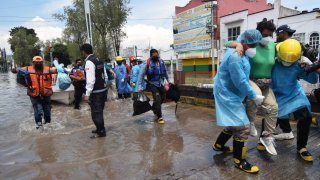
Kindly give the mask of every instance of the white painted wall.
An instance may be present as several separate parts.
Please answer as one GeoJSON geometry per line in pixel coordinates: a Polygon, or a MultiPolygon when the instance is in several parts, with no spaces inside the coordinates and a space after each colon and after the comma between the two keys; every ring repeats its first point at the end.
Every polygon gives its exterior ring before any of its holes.
{"type": "Polygon", "coordinates": [[[236,13],[220,18],[220,49],[223,49],[224,47],[225,42],[228,41],[228,28],[231,28],[240,26],[240,29],[241,33],[245,31],[247,28],[247,22],[248,10],[236,13]]]}
{"type": "Polygon", "coordinates": [[[264,11],[262,12],[249,15],[248,14],[247,21],[247,29],[256,29],[257,25],[257,23],[262,21],[264,19],[262,18],[267,18],[267,20],[274,20],[276,16],[275,13],[274,9],[270,9],[272,10],[264,11]]]}
{"type": "Polygon", "coordinates": [[[281,18],[278,21],[278,25],[288,24],[291,28],[296,30],[296,33],[305,33],[305,43],[309,43],[309,39],[311,34],[314,32],[318,32],[320,35],[320,13],[314,12],[310,13],[302,14],[298,15],[289,17],[281,18]],[[317,16],[318,14],[318,18],[317,16]]]}

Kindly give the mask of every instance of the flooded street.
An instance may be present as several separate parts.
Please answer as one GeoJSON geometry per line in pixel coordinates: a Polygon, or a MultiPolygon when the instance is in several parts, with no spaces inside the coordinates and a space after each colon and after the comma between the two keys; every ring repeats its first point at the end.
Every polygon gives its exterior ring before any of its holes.
{"type": "Polygon", "coordinates": [[[319,179],[320,175],[319,155],[320,133],[314,126],[310,132],[309,149],[316,159],[312,164],[303,162],[296,156],[295,145],[295,140],[278,143],[278,156],[270,156],[265,153],[258,152],[255,147],[258,138],[250,138],[248,155],[248,159],[259,166],[261,171],[258,175],[247,174],[234,168],[231,155],[222,155],[212,150],[211,146],[221,129],[214,125],[215,114],[213,109],[183,104],[179,104],[177,117],[174,113],[175,103],[164,104],[163,108],[166,124],[162,125],[154,123],[154,117],[151,112],[132,118],[132,100],[126,100],[108,101],[105,110],[105,125],[107,129],[107,138],[90,139],[91,132],[94,128],[91,118],[88,104],[82,104],[82,110],[75,110],[70,106],[53,103],[52,114],[52,123],[39,130],[35,130],[33,111],[29,98],[26,94],[26,89],[15,82],[15,74],[0,74],[0,179],[180,179],[288,179],[319,179]]]}

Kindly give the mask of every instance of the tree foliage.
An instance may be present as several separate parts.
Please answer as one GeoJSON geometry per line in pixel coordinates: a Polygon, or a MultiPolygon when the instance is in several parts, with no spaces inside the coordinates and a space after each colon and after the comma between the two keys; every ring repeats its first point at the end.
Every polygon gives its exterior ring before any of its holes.
{"type": "MultiPolygon", "coordinates": [[[[53,58],[58,58],[59,62],[59,63],[63,63],[66,66],[72,63],[71,62],[71,61],[68,49],[68,46],[62,43],[61,39],[56,39],[51,42],[53,47],[53,50],[52,54],[53,58]]],[[[49,62],[51,61],[49,49],[49,41],[48,43],[47,41],[46,46],[44,49],[44,56],[45,60],[49,62]]]]}
{"type": "MultiPolygon", "coordinates": [[[[119,55],[121,40],[125,35],[122,29],[131,10],[127,5],[131,2],[128,0],[92,0],[90,4],[91,17],[92,21],[93,37],[93,45],[95,53],[102,59],[106,59],[111,57],[113,52],[115,53],[112,55],[119,55]]],[[[64,12],[61,14],[54,14],[53,16],[57,19],[62,21],[66,21],[66,28],[63,33],[63,37],[68,41],[76,44],[80,47],[84,43],[86,42],[87,36],[86,23],[85,19],[84,4],[83,0],[73,1],[73,6],[64,7],[64,12]]]]}
{"type": "Polygon", "coordinates": [[[40,55],[40,52],[41,44],[39,44],[39,39],[34,32],[34,30],[29,29],[29,30],[23,27],[19,27],[21,28],[13,28],[10,32],[11,36],[8,41],[13,49],[14,54],[13,56],[16,64],[23,66],[31,64],[33,56],[38,55],[40,55]]]}
{"type": "Polygon", "coordinates": [[[84,14],[85,14],[84,9],[84,4],[83,0],[76,0],[78,1],[73,1],[73,7],[68,6],[64,8],[64,12],[60,14],[54,14],[53,17],[61,21],[65,21],[66,22],[64,31],[63,32],[63,37],[62,37],[65,41],[78,44],[79,47],[86,42],[87,35],[86,28],[86,22],[84,14]]]}
{"type": "MultiPolygon", "coordinates": [[[[25,28],[27,27],[20,26],[19,27],[15,27],[13,28],[9,31],[10,33],[10,35],[11,37],[20,30],[25,30],[26,34],[29,35],[37,36],[37,35],[34,30],[35,29],[30,28],[32,29],[25,28]]],[[[15,51],[15,47],[14,45],[10,45],[12,46],[10,47],[13,53],[15,51]]]]}

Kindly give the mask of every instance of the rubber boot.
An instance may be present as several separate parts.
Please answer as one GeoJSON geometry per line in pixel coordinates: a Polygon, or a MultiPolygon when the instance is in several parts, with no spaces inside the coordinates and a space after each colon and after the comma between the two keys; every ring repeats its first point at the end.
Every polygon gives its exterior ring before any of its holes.
{"type": "Polygon", "coordinates": [[[234,163],[236,167],[245,172],[250,173],[257,173],[259,172],[259,168],[256,166],[251,165],[250,163],[246,161],[246,155],[247,147],[245,146],[246,140],[242,140],[234,139],[233,142],[233,149],[234,163]]]}
{"type": "Polygon", "coordinates": [[[232,134],[229,132],[225,132],[227,131],[223,130],[218,137],[214,145],[212,146],[213,150],[217,151],[221,151],[227,153],[231,153],[233,152],[233,148],[231,147],[225,146],[226,142],[232,137],[232,134]]]}

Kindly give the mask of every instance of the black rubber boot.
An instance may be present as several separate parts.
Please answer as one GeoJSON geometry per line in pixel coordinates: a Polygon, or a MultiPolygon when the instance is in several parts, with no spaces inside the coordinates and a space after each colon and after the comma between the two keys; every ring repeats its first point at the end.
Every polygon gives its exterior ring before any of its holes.
{"type": "Polygon", "coordinates": [[[250,173],[257,173],[259,172],[259,168],[256,166],[251,165],[250,163],[246,161],[246,154],[247,148],[245,145],[246,140],[238,140],[234,139],[233,142],[233,149],[234,163],[236,167],[245,172],[250,173]]]}
{"type": "Polygon", "coordinates": [[[232,133],[228,132],[227,132],[224,130],[223,130],[218,137],[214,145],[212,146],[213,150],[218,151],[226,152],[227,153],[231,153],[233,152],[233,148],[231,147],[225,146],[226,142],[232,137],[232,133]]]}

